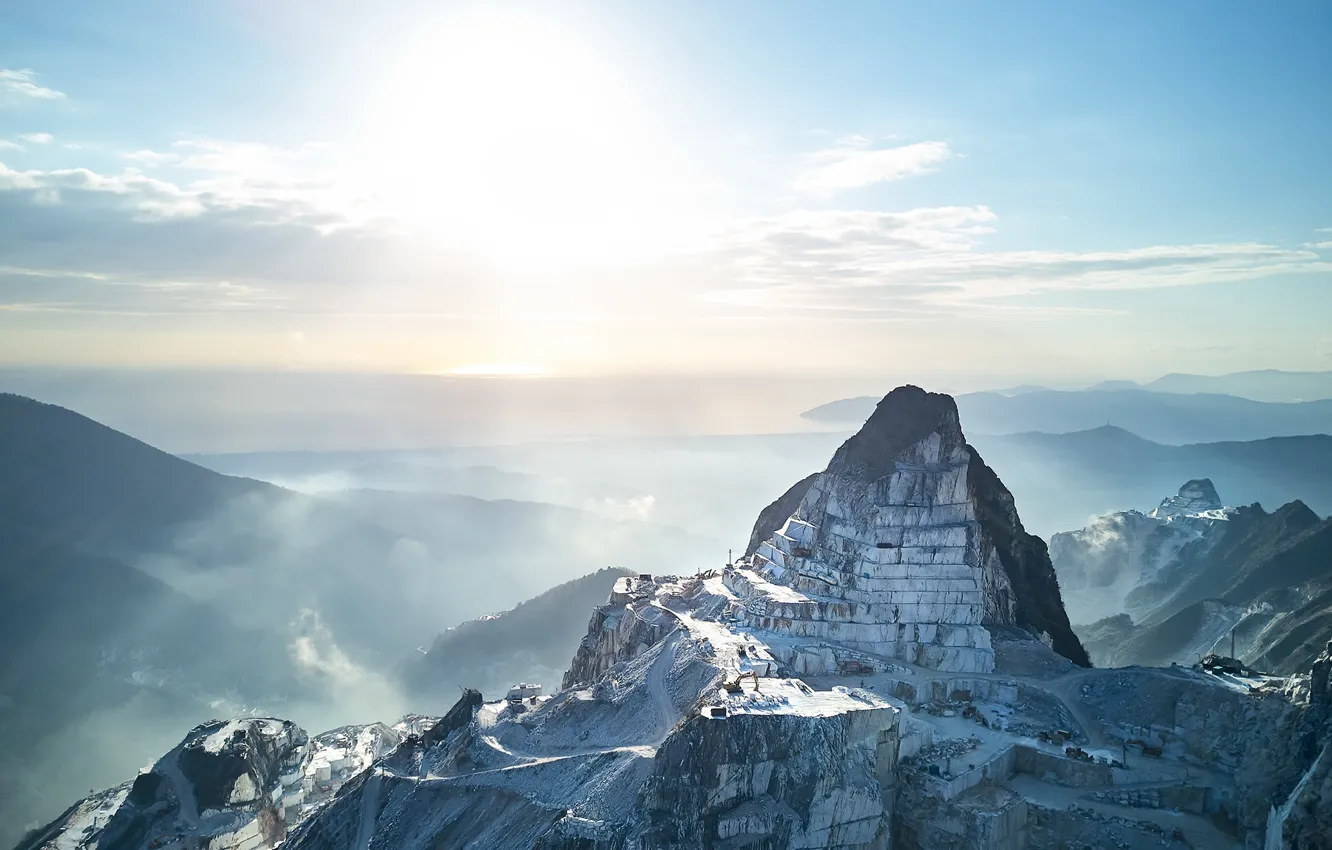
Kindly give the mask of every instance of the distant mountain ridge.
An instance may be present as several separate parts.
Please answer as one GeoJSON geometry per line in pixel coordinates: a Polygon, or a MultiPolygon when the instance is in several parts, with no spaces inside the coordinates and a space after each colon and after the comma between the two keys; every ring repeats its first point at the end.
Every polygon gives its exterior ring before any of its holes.
{"type": "MultiPolygon", "coordinates": [[[[1269,437],[1332,433],[1332,399],[1302,402],[1263,402],[1222,394],[1182,394],[1127,389],[1123,390],[1045,391],[1008,396],[995,393],[974,393],[957,396],[958,409],[971,425],[974,433],[998,435],[1035,431],[1057,433],[1086,430],[1109,424],[1119,426],[1150,440],[1171,444],[1261,439],[1269,437]]],[[[806,411],[800,416],[816,422],[853,424],[863,421],[873,409],[874,400],[867,397],[835,401],[806,411]]]]}
{"type": "Polygon", "coordinates": [[[1254,667],[1284,673],[1305,668],[1332,637],[1332,519],[1323,519],[1297,499],[1270,513],[1258,505],[1221,509],[1210,481],[1191,481],[1149,515],[1131,511],[1101,517],[1084,529],[1052,536],[1050,550],[1072,611],[1119,609],[1120,613],[1075,628],[1098,663],[1105,665],[1192,663],[1211,651],[1229,655],[1232,629],[1236,654],[1254,667]]]}
{"type": "Polygon", "coordinates": [[[399,588],[412,586],[407,565],[392,557],[400,537],[332,503],[261,482],[222,475],[180,459],[66,409],[6,393],[0,399],[0,513],[41,537],[60,540],[73,548],[119,559],[195,596],[243,614],[256,607],[279,606],[294,615],[302,606],[316,609],[352,652],[387,653],[413,638],[411,631],[398,631],[406,619],[399,588]],[[252,581],[249,599],[241,600],[232,593],[234,582],[252,581]],[[365,623],[366,613],[383,613],[385,622],[372,628],[365,623]],[[333,589],[358,588],[354,606],[333,589]],[[377,577],[366,572],[366,565],[377,566],[377,577]]]}
{"type": "Polygon", "coordinates": [[[1232,503],[1280,505],[1299,498],[1320,515],[1332,514],[1332,435],[1315,435],[1181,445],[1165,445],[1146,440],[1119,427],[1104,426],[1091,430],[1061,434],[1031,433],[974,438],[979,448],[1009,472],[1008,481],[1031,524],[1044,536],[1084,525],[1090,517],[1133,507],[1145,510],[1157,504],[1163,493],[1173,493],[1184,480],[1207,477],[1232,503]]]}
{"type": "Polygon", "coordinates": [[[489,694],[501,693],[517,682],[537,682],[552,692],[558,688],[563,671],[587,629],[588,612],[605,601],[618,578],[636,574],[624,568],[607,567],[586,576],[559,585],[507,611],[462,623],[436,636],[428,651],[405,662],[398,668],[397,677],[411,693],[439,699],[442,706],[452,703],[461,687],[475,687],[489,694]]]}
{"type": "Polygon", "coordinates": [[[1305,401],[1332,398],[1332,372],[1326,371],[1319,372],[1271,370],[1254,370],[1215,376],[1175,373],[1168,374],[1144,385],[1145,389],[1163,392],[1182,393],[1219,393],[1233,395],[1260,401],[1305,401]]]}
{"type": "MultiPolygon", "coordinates": [[[[1332,398],[1332,371],[1292,371],[1268,369],[1247,371],[1217,375],[1204,375],[1185,373],[1170,373],[1146,383],[1121,379],[1103,380],[1082,389],[1090,391],[1144,390],[1182,394],[1206,393],[1232,395],[1257,401],[1274,402],[1298,402],[1332,398]]],[[[1048,388],[1032,385],[1023,386],[992,391],[1004,395],[1011,395],[1048,388]]]]}

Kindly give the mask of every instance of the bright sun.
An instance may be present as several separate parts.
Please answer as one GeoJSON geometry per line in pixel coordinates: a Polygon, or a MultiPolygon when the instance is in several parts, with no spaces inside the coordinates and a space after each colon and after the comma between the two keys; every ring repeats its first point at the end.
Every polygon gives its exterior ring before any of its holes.
{"type": "Polygon", "coordinates": [[[648,104],[639,99],[622,73],[560,29],[531,19],[487,15],[455,19],[422,36],[396,63],[378,92],[375,113],[369,122],[368,158],[374,160],[387,206],[411,225],[508,269],[560,269],[646,258],[675,248],[682,238],[692,238],[697,217],[687,211],[688,184],[648,104]]]}

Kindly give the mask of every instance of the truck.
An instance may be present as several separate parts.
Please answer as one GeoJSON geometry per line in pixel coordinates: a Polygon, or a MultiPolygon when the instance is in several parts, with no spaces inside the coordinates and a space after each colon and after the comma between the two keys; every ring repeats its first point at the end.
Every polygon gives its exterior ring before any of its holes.
{"type": "Polygon", "coordinates": [[[520,683],[511,687],[508,691],[506,697],[506,701],[510,703],[515,703],[522,702],[527,699],[540,696],[542,692],[542,685],[530,683],[520,683]]]}

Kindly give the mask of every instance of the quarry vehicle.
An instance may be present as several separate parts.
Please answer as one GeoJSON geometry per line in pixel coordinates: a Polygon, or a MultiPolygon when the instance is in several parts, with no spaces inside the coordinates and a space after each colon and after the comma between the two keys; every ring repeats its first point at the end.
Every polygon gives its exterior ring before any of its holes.
{"type": "Polygon", "coordinates": [[[530,698],[540,696],[542,692],[542,687],[540,684],[526,683],[520,683],[511,687],[506,694],[506,701],[513,703],[520,703],[530,698]]]}
{"type": "Polygon", "coordinates": [[[732,679],[726,680],[723,684],[723,689],[729,693],[738,693],[742,691],[741,684],[745,678],[750,678],[754,682],[755,690],[759,690],[759,678],[757,673],[751,669],[739,673],[732,679]]]}
{"type": "Polygon", "coordinates": [[[1215,673],[1223,673],[1231,675],[1241,675],[1246,671],[1242,662],[1235,658],[1211,654],[1202,659],[1201,666],[1205,671],[1215,673]]]}

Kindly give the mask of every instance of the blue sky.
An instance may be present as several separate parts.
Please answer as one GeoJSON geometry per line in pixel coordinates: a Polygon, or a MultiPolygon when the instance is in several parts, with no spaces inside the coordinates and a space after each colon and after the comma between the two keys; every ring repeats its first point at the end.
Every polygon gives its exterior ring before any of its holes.
{"type": "Polygon", "coordinates": [[[0,20],[0,361],[18,363],[222,364],[441,371],[865,373],[927,353],[930,373],[1076,379],[1261,368],[1332,369],[1332,113],[1332,8],[1324,3],[844,3],[455,4],[414,2],[124,2],[11,4],[0,20]]]}

